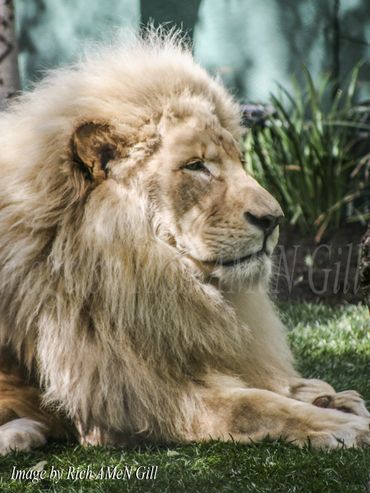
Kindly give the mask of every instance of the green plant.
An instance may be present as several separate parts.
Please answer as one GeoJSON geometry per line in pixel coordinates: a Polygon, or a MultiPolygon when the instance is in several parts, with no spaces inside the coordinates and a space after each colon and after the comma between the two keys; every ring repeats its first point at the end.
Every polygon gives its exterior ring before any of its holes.
{"type": "Polygon", "coordinates": [[[327,229],[335,228],[348,218],[348,204],[352,204],[352,209],[359,218],[366,219],[357,208],[355,200],[365,192],[366,187],[361,170],[368,165],[369,159],[363,156],[362,144],[369,133],[370,127],[366,120],[368,116],[368,107],[354,104],[360,65],[356,65],[346,83],[333,94],[333,81],[327,76],[319,85],[315,85],[308,70],[304,68],[304,86],[301,90],[295,82],[293,94],[279,85],[279,94],[270,98],[276,112],[266,121],[264,126],[255,126],[247,133],[244,143],[246,169],[280,200],[290,223],[297,224],[303,233],[314,233],[318,242],[327,229]]]}

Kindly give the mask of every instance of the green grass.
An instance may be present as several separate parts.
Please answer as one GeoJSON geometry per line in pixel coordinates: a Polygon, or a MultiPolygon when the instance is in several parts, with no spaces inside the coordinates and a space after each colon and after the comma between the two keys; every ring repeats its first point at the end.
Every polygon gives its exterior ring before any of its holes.
{"type": "MultiPolygon", "coordinates": [[[[41,450],[26,454],[15,454],[0,459],[0,492],[19,492],[140,492],[153,491],[162,493],[195,492],[283,492],[315,492],[319,493],[336,492],[364,492],[366,484],[370,481],[370,447],[358,450],[339,450],[331,452],[318,451],[307,448],[301,450],[282,442],[266,443],[247,446],[234,443],[223,444],[215,442],[203,445],[193,445],[159,448],[146,448],[128,451],[98,448],[90,449],[63,444],[53,444],[41,450]],[[14,464],[19,469],[28,469],[41,461],[48,461],[44,469],[49,473],[51,466],[67,473],[69,466],[84,469],[89,465],[97,472],[102,466],[159,466],[156,480],[82,480],[74,482],[63,478],[57,483],[47,478],[34,485],[28,481],[10,481],[10,474],[14,464]]],[[[366,309],[354,306],[336,307],[297,304],[282,307],[283,316],[290,331],[289,336],[300,367],[305,376],[323,378],[339,389],[356,388],[370,402],[370,324],[366,309]]]]}

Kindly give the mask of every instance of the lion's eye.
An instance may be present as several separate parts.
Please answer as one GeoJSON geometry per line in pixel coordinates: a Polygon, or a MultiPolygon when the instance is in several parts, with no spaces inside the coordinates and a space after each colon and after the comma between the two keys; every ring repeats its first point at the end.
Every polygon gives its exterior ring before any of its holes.
{"type": "Polygon", "coordinates": [[[207,167],[205,166],[203,161],[199,160],[198,161],[194,161],[189,163],[184,166],[184,170],[185,169],[192,171],[198,171],[202,172],[209,173],[209,171],[207,167]]]}

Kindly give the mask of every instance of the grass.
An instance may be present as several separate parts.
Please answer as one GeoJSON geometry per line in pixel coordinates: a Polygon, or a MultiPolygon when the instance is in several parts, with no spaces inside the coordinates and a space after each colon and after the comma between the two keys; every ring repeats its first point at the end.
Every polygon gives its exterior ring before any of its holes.
{"type": "MultiPolygon", "coordinates": [[[[254,492],[345,493],[370,491],[370,447],[362,449],[338,450],[330,452],[312,450],[308,447],[302,450],[283,442],[265,443],[247,446],[234,443],[223,444],[215,442],[207,444],[156,448],[151,447],[128,451],[97,448],[89,449],[58,443],[28,454],[14,454],[0,459],[0,492],[55,492],[59,493],[96,492],[148,492],[153,491],[163,493],[192,492],[254,492]],[[65,479],[69,466],[84,470],[90,465],[94,471],[117,465],[119,469],[124,467],[159,466],[156,480],[69,480],[65,479]],[[11,481],[10,477],[13,466],[26,470],[35,465],[42,469],[41,461],[48,461],[44,465],[47,477],[36,484],[29,481],[11,481]],[[58,483],[48,478],[51,466],[64,472],[64,477],[58,483]],[[365,489],[369,482],[369,490],[365,489]]],[[[369,320],[366,309],[358,306],[330,307],[322,305],[297,305],[282,306],[283,317],[289,329],[289,336],[300,367],[305,376],[323,378],[340,390],[354,388],[360,391],[369,403],[370,399],[370,343],[369,320]]]]}

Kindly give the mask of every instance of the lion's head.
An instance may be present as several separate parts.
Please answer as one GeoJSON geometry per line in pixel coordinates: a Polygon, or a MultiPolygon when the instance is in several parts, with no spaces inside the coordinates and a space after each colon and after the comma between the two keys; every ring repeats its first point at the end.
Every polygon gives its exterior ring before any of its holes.
{"type": "MultiPolygon", "coordinates": [[[[50,197],[58,190],[65,195],[67,187],[72,195],[77,188],[78,195],[94,201],[93,195],[104,195],[99,189],[104,188],[105,202],[118,193],[106,184],[113,182],[126,191],[135,189],[135,193],[140,195],[141,222],[149,219],[154,233],[209,276],[225,280],[261,278],[270,271],[270,256],[278,238],[278,224],[282,216],[281,208],[271,195],[244,171],[239,148],[240,130],[240,108],[220,83],[212,79],[193,59],[190,53],[172,39],[159,40],[152,37],[149,43],[136,41],[134,47],[127,46],[92,57],[75,68],[51,74],[23,103],[22,125],[25,130],[21,135],[30,135],[24,145],[34,147],[31,155],[36,155],[39,162],[28,165],[35,181],[39,175],[44,183],[45,207],[50,201],[50,197]],[[39,103],[45,100],[50,102],[45,105],[39,103]]],[[[95,200],[95,213],[101,208],[102,202],[95,200]]],[[[15,123],[4,121],[4,127],[10,128],[15,123]]]]}
{"type": "Polygon", "coordinates": [[[75,158],[85,176],[99,184],[106,179],[114,180],[120,187],[140,190],[146,216],[150,221],[153,232],[170,245],[206,275],[227,283],[246,280],[253,281],[267,277],[270,271],[270,258],[278,237],[278,226],[283,214],[278,202],[250,176],[243,169],[238,142],[231,132],[221,122],[213,103],[202,95],[195,95],[187,91],[166,104],[161,114],[142,127],[142,137],[135,140],[131,147],[125,147],[126,137],[108,124],[83,124],[74,135],[73,146],[75,158]],[[140,161],[132,159],[139,149],[140,161]],[[95,172],[88,176],[95,165],[95,172]]]}

